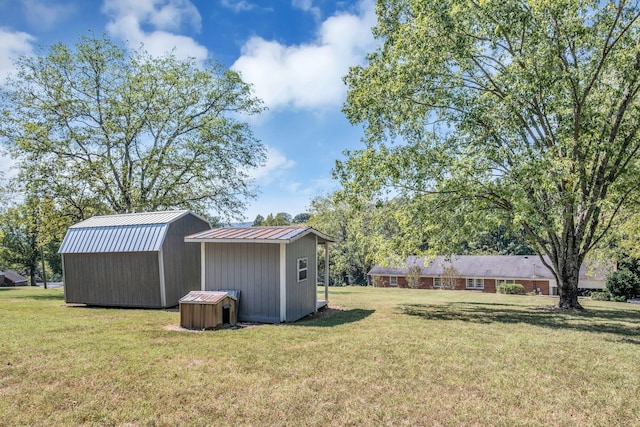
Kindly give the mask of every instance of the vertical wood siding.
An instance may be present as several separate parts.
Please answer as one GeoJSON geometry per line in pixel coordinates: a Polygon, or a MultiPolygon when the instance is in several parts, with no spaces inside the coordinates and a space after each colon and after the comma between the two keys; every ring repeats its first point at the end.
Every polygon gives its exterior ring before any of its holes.
{"type": "Polygon", "coordinates": [[[65,280],[65,298],[67,303],[79,303],[92,305],[138,307],[161,307],[160,294],[158,256],[157,252],[146,252],[142,253],[110,253],[88,254],[64,254],[65,280]]]}
{"type": "Polygon", "coordinates": [[[178,304],[179,299],[192,290],[200,290],[200,276],[201,272],[200,261],[200,245],[196,243],[185,243],[184,238],[189,235],[209,229],[209,225],[204,221],[193,215],[187,215],[170,224],[169,228],[162,247],[163,252],[166,299],[167,306],[174,306],[178,304]]]}
{"type": "Polygon", "coordinates": [[[279,244],[233,243],[206,243],[205,252],[206,271],[205,284],[206,290],[222,290],[229,289],[240,290],[238,313],[238,320],[273,323],[278,323],[280,319],[279,286],[279,244]]]}
{"type": "Polygon", "coordinates": [[[299,319],[315,311],[316,307],[317,294],[316,247],[316,240],[314,235],[307,235],[299,239],[288,245],[286,254],[287,284],[286,321],[291,322],[299,319]],[[299,282],[297,280],[297,259],[307,257],[307,279],[299,282]]]}

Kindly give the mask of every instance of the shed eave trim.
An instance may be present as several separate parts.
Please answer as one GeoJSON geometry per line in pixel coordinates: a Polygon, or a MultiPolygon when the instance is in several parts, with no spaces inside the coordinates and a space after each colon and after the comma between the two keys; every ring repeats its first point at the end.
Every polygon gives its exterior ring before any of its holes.
{"type": "Polygon", "coordinates": [[[291,239],[230,239],[222,239],[196,238],[189,238],[185,238],[185,242],[194,242],[217,243],[275,243],[282,244],[280,243],[288,244],[295,240],[291,239]]]}

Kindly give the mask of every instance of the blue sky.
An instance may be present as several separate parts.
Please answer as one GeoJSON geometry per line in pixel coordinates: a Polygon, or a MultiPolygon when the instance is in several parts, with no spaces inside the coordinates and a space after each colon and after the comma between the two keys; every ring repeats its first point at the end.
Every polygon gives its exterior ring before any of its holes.
{"type": "MultiPolygon", "coordinates": [[[[306,211],[311,198],[332,191],[338,186],[331,178],[331,169],[344,150],[359,147],[363,129],[351,126],[340,111],[347,91],[342,81],[350,66],[362,64],[366,54],[375,48],[370,28],[375,24],[374,0],[43,0],[0,0],[0,80],[12,71],[13,58],[37,52],[39,47],[61,42],[71,45],[90,30],[97,34],[106,33],[113,39],[135,48],[142,43],[151,54],[160,55],[175,47],[178,56],[202,58],[213,57],[226,66],[242,73],[244,80],[253,84],[257,96],[264,100],[268,111],[250,121],[255,134],[269,150],[266,166],[252,173],[260,191],[258,199],[249,203],[245,216],[252,221],[257,214],[287,212],[293,215],[306,211]]],[[[8,171],[11,161],[0,157],[0,170],[8,171]]]]}

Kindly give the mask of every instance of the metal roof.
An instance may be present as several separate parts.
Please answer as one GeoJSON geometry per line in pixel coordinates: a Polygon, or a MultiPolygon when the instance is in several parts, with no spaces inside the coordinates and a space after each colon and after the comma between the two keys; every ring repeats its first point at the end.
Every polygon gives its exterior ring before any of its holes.
{"type": "Polygon", "coordinates": [[[191,212],[187,210],[178,210],[176,211],[167,211],[123,214],[100,216],[95,216],[72,226],[69,228],[83,228],[106,227],[140,225],[161,224],[168,224],[191,212]]]}
{"type": "Polygon", "coordinates": [[[120,252],[147,252],[160,250],[169,224],[152,224],[150,225],[142,225],[81,228],[70,228],[67,233],[60,248],[58,253],[97,253],[120,252]]]}
{"type": "MultiPolygon", "coordinates": [[[[542,280],[554,279],[553,275],[537,255],[523,256],[491,255],[465,255],[467,256],[408,257],[405,266],[400,267],[396,266],[388,267],[377,265],[370,270],[369,275],[406,275],[408,267],[415,266],[421,267],[421,277],[438,277],[443,275],[446,268],[455,267],[457,277],[482,278],[492,278],[542,280]]],[[[581,267],[579,275],[580,279],[603,280],[608,269],[602,266],[590,265],[586,261],[581,267]]]]}
{"type": "Polygon", "coordinates": [[[187,210],[171,211],[114,215],[93,217],[70,227],[59,250],[60,254],[73,253],[103,253],[126,252],[149,252],[160,251],[166,234],[171,223],[187,214],[196,215],[187,210]]]}
{"type": "Polygon", "coordinates": [[[334,242],[334,239],[309,226],[273,226],[263,227],[258,227],[217,228],[190,235],[185,238],[185,242],[213,242],[236,243],[290,243],[306,235],[311,233],[317,236],[322,243],[327,242],[334,242]]]}
{"type": "Polygon", "coordinates": [[[179,300],[180,303],[204,303],[213,304],[217,303],[221,301],[227,296],[237,301],[237,296],[234,292],[222,291],[191,291],[186,295],[179,300]]]}

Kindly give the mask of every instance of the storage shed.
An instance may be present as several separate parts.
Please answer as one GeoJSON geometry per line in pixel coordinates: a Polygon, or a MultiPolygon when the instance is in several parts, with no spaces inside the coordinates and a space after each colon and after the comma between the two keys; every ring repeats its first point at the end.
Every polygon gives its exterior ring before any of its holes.
{"type": "Polygon", "coordinates": [[[209,222],[187,210],[126,214],[94,217],[70,227],[59,250],[62,256],[65,297],[66,303],[78,303],[91,305],[151,308],[165,308],[177,305],[180,298],[189,292],[199,288],[201,271],[199,249],[184,242],[184,236],[211,228],[209,222]]]}
{"type": "Polygon", "coordinates": [[[290,322],[300,319],[327,304],[328,292],[326,279],[324,300],[318,300],[317,295],[318,245],[324,245],[324,277],[329,277],[328,245],[335,240],[309,226],[289,226],[281,227],[218,228],[190,235],[185,238],[186,242],[200,242],[201,268],[201,291],[211,291],[229,289],[240,290],[242,297],[239,302],[238,313],[238,320],[243,321],[271,323],[290,322]]]}
{"type": "Polygon", "coordinates": [[[226,325],[233,326],[237,324],[237,311],[238,291],[191,291],[187,295],[180,299],[180,311],[181,327],[189,329],[217,329],[226,325]]]}
{"type": "Polygon", "coordinates": [[[7,270],[3,273],[4,274],[0,273],[3,277],[2,283],[6,286],[26,286],[28,279],[25,277],[12,270],[7,270]]]}

